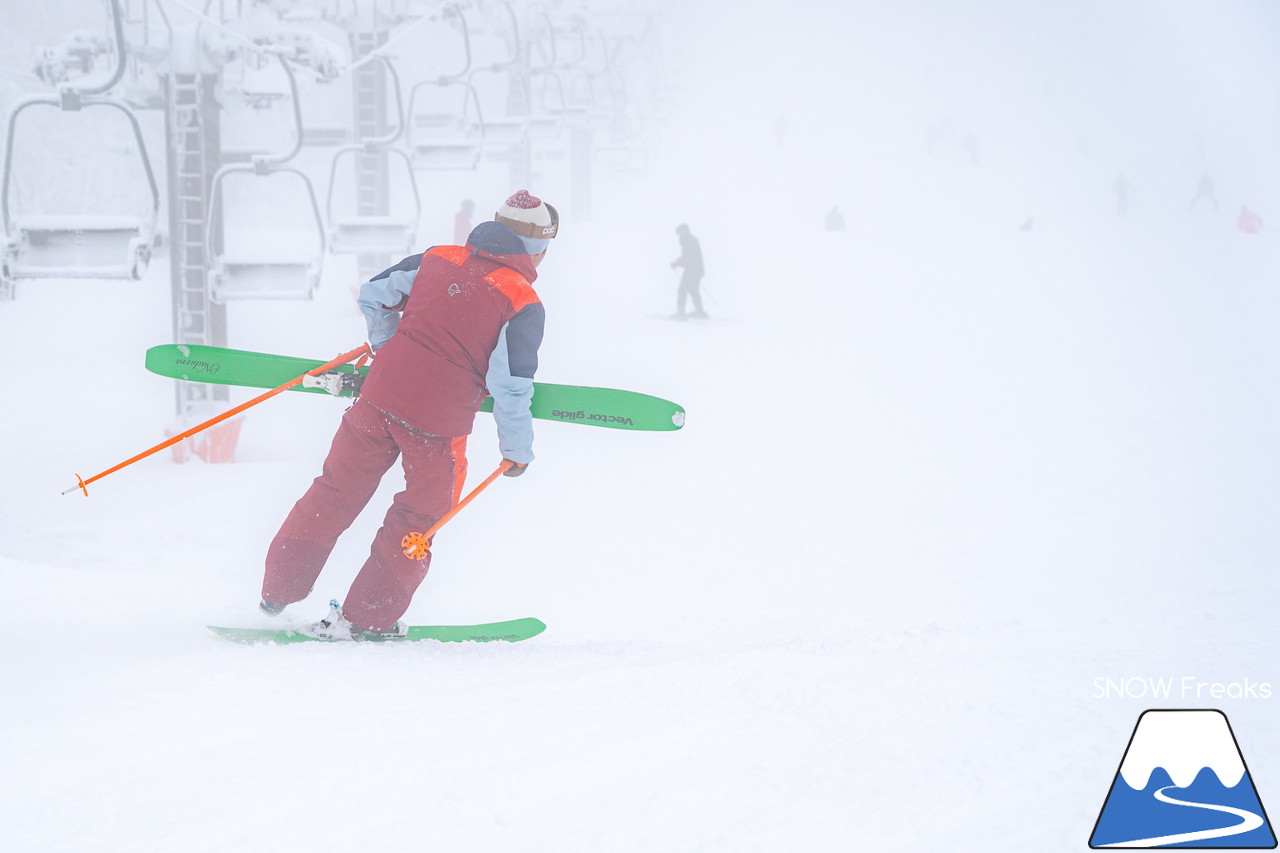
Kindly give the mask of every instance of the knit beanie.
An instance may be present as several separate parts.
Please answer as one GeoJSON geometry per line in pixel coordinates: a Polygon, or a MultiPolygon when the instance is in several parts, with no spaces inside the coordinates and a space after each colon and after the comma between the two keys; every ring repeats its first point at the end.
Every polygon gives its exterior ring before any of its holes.
{"type": "Polygon", "coordinates": [[[559,216],[554,207],[533,196],[523,188],[508,198],[496,213],[494,219],[515,233],[522,240],[528,254],[538,254],[545,250],[558,231],[559,216]]]}

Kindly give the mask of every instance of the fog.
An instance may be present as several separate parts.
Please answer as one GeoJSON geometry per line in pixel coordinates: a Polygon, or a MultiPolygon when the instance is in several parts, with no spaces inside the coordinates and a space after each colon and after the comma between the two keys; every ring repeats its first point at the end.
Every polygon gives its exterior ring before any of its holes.
{"type": "MultiPolygon", "coordinates": [[[[69,496],[58,492],[164,438],[177,424],[174,384],[142,369],[145,348],[175,341],[169,247],[160,247],[141,280],[25,279],[0,307],[0,342],[11,382],[0,420],[0,571],[10,608],[1,660],[12,698],[0,713],[0,817],[14,850],[309,850],[321,846],[464,847],[473,850],[1084,850],[1138,714],[1150,707],[1220,708],[1228,717],[1263,805],[1280,791],[1280,746],[1272,720],[1280,360],[1276,272],[1280,187],[1280,14],[1270,2],[740,2],[564,2],[512,7],[527,32],[577,15],[610,51],[615,115],[596,131],[585,184],[567,127],[532,145],[528,187],[566,215],[536,282],[548,316],[538,380],[631,389],[679,401],[689,414],[679,433],[628,433],[540,421],[530,472],[492,487],[438,537],[434,566],[405,618],[418,625],[539,616],[548,632],[520,645],[366,644],[239,648],[210,636],[206,624],[265,626],[256,606],[266,545],[321,464],[344,405],[290,394],[250,410],[231,465],[157,455],[69,496]],[[706,320],[675,321],[679,223],[702,241],[706,320]]],[[[16,138],[10,204],[25,213],[82,215],[146,208],[129,132],[85,113],[43,115],[16,138]]],[[[326,253],[315,298],[228,301],[227,346],[321,359],[356,347],[366,333],[351,296],[365,272],[353,255],[326,253]]],[[[102,3],[4,4],[11,23],[0,35],[0,107],[52,87],[29,74],[31,57],[75,26],[106,32],[102,3]]],[[[416,248],[452,241],[454,212],[469,197],[481,218],[515,188],[510,157],[490,151],[470,170],[413,172],[422,201],[416,248]]],[[[307,206],[239,175],[227,198],[226,239],[312,256],[307,206]]],[[[335,551],[314,593],[281,618],[303,626],[347,589],[400,479],[392,474],[335,551]]],[[[391,46],[405,89],[459,67],[458,29],[441,19],[394,31],[391,46]]],[[[290,140],[287,114],[249,107],[241,74],[223,79],[223,142],[281,150],[290,140]]],[[[301,110],[311,134],[350,124],[349,71],[329,84],[299,74],[301,110]]],[[[476,66],[501,59],[503,4],[469,3],[476,66]]],[[[308,143],[294,160],[325,203],[334,147],[308,143]]],[[[485,415],[469,443],[473,481],[498,462],[485,415]]],[[[158,171],[167,155],[162,115],[138,111],[158,171]]],[[[265,21],[308,4],[240,4],[265,21]]],[[[398,178],[391,209],[412,206],[398,178]]],[[[342,176],[335,207],[354,197],[342,176]]]]}

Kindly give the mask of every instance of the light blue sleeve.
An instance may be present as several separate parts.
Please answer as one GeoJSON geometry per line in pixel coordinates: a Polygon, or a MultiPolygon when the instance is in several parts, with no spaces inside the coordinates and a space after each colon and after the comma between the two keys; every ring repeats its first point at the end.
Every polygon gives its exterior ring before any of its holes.
{"type": "Polygon", "coordinates": [[[361,286],[358,304],[366,320],[368,331],[368,342],[375,352],[392,337],[397,330],[402,306],[412,288],[417,271],[395,270],[386,275],[368,282],[361,286]]]}
{"type": "Polygon", "coordinates": [[[500,451],[503,458],[522,464],[533,462],[534,456],[532,449],[533,432],[530,402],[534,391],[532,379],[513,375],[510,368],[507,340],[508,324],[504,325],[499,335],[497,345],[490,358],[486,379],[486,385],[494,400],[493,413],[498,433],[500,451]]]}

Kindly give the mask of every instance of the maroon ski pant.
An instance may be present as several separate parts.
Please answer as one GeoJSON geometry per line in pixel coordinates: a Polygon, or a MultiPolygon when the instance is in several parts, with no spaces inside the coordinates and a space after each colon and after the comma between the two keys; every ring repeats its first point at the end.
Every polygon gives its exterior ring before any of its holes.
{"type": "Polygon", "coordinates": [[[429,568],[430,551],[420,560],[406,554],[405,537],[413,533],[424,533],[457,503],[466,474],[465,437],[439,437],[418,431],[360,399],[344,415],[320,474],[291,511],[268,549],[262,595],[265,601],[286,605],[307,598],[339,536],[348,528],[373,496],[383,476],[401,456],[407,488],[396,495],[372,544],[371,553],[355,579],[343,604],[343,615],[359,628],[387,630],[404,614],[429,568]]]}

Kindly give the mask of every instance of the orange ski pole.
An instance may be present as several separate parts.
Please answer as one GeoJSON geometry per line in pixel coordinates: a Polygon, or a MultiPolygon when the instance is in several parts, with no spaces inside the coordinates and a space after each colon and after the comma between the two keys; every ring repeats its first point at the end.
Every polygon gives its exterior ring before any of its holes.
{"type": "Polygon", "coordinates": [[[210,427],[299,384],[308,376],[318,375],[339,365],[348,363],[358,358],[366,358],[373,354],[366,343],[360,347],[349,351],[318,367],[252,399],[162,442],[110,468],[87,479],[83,479],[77,474],[77,485],[62,492],[64,495],[79,489],[88,497],[87,485],[94,482],[210,427]]]}
{"type": "Polygon", "coordinates": [[[424,533],[412,532],[404,537],[401,544],[405,555],[413,559],[420,560],[426,557],[430,549],[430,540],[440,529],[501,475],[517,463],[504,459],[497,469],[460,501],[428,530],[424,533]]]}

